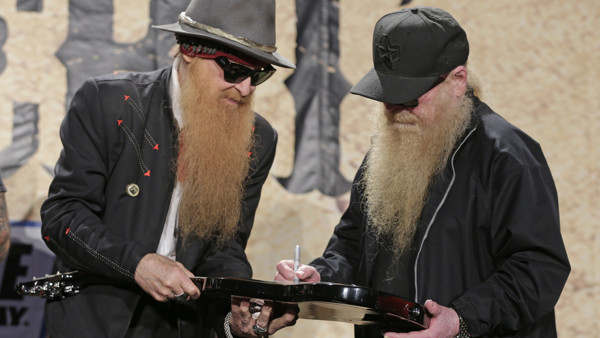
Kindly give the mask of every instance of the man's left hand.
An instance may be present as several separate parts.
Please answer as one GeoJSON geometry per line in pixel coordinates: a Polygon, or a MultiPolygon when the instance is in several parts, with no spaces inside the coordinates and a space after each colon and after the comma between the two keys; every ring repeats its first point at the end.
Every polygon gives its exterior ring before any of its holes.
{"type": "Polygon", "coordinates": [[[287,306],[281,311],[273,312],[273,303],[270,301],[266,301],[258,299],[252,299],[233,297],[231,299],[231,314],[230,325],[232,333],[237,337],[258,337],[254,329],[254,325],[265,330],[265,335],[271,335],[281,329],[289,326],[293,326],[298,318],[297,314],[298,310],[297,306],[287,306]]]}
{"type": "Polygon", "coordinates": [[[457,312],[451,308],[445,307],[431,300],[427,300],[424,305],[430,314],[431,318],[430,325],[428,329],[420,331],[415,331],[408,333],[398,333],[388,332],[383,335],[387,338],[399,338],[404,337],[419,338],[423,338],[427,337],[432,338],[450,338],[456,336],[459,331],[459,320],[457,312]]]}

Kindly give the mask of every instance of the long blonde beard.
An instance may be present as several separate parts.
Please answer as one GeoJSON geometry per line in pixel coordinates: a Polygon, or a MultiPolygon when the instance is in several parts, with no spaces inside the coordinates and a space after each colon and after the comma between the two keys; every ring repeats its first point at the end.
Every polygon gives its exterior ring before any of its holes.
{"type": "Polygon", "coordinates": [[[204,69],[207,61],[195,59],[190,65],[190,71],[182,81],[180,98],[184,122],[181,131],[178,167],[178,175],[182,188],[182,196],[179,208],[179,235],[186,241],[194,237],[214,239],[220,246],[225,240],[235,237],[240,217],[241,203],[244,192],[245,181],[248,173],[250,157],[249,153],[253,145],[253,134],[254,116],[251,106],[251,96],[243,99],[234,87],[222,92],[209,84],[215,80],[208,78],[204,69]],[[223,101],[225,96],[242,102],[237,108],[223,101]]]}
{"type": "Polygon", "coordinates": [[[379,113],[376,123],[374,140],[370,150],[362,183],[364,187],[369,216],[369,228],[381,243],[391,243],[390,251],[394,260],[400,257],[410,245],[415,234],[420,216],[427,197],[427,191],[434,176],[443,170],[458,138],[465,130],[470,120],[473,103],[471,98],[465,96],[460,103],[451,108],[452,98],[446,94],[441,85],[438,95],[432,105],[432,109],[423,115],[431,118],[419,119],[407,112],[401,112],[394,116],[383,107],[383,113],[379,113]],[[415,123],[411,126],[394,123],[394,119],[415,123]]]}

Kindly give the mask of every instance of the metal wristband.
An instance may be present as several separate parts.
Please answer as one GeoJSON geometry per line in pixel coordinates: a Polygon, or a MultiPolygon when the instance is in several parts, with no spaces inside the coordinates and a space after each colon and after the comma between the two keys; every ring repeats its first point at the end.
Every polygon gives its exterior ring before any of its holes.
{"type": "Polygon", "coordinates": [[[455,338],[467,338],[471,337],[471,336],[468,331],[468,327],[467,324],[462,317],[463,316],[458,315],[459,321],[459,331],[455,338]]]}
{"type": "Polygon", "coordinates": [[[230,324],[230,320],[232,315],[229,311],[224,320],[224,327],[225,337],[228,338],[234,338],[231,332],[230,324]]]}

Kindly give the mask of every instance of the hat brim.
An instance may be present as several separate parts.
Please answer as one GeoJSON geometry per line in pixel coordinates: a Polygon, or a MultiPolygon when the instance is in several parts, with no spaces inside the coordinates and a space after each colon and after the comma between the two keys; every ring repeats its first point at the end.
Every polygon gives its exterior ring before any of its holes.
{"type": "Polygon", "coordinates": [[[430,77],[408,77],[390,76],[379,73],[373,68],[357,83],[349,90],[353,94],[360,95],[368,98],[386,103],[395,104],[399,104],[411,101],[417,99],[431,88],[438,78],[438,75],[430,77]]]}
{"type": "Polygon", "coordinates": [[[276,52],[270,53],[261,51],[217,35],[177,22],[177,23],[162,25],[153,25],[152,28],[190,36],[211,40],[233,49],[264,62],[282,67],[295,69],[296,67],[293,63],[276,52]]]}

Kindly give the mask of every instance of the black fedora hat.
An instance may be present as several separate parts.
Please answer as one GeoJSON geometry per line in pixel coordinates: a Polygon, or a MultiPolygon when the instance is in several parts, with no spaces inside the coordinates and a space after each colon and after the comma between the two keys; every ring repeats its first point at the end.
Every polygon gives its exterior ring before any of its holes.
{"type": "Polygon", "coordinates": [[[154,28],[188,36],[214,41],[249,56],[264,62],[287,68],[295,68],[294,64],[276,52],[275,39],[275,0],[191,0],[185,12],[179,13],[178,22],[172,24],[153,26],[154,28]]]}
{"type": "Polygon", "coordinates": [[[350,92],[372,99],[386,103],[399,104],[415,100],[428,91],[442,75],[466,63],[469,53],[469,46],[465,32],[450,14],[440,9],[431,7],[418,7],[405,9],[385,15],[376,23],[373,35],[373,59],[374,67],[355,85],[351,88],[350,92]]]}

